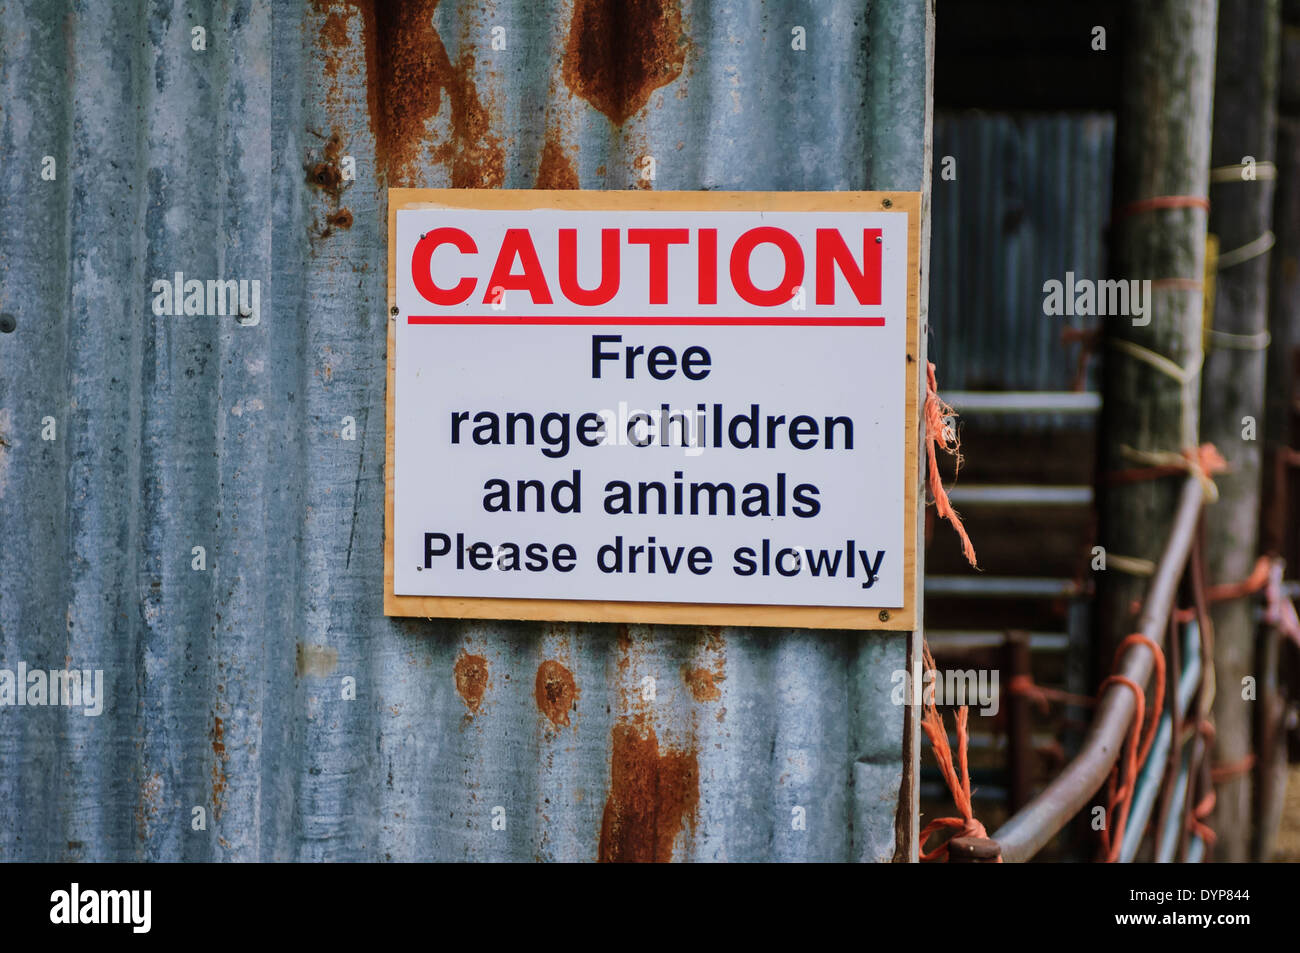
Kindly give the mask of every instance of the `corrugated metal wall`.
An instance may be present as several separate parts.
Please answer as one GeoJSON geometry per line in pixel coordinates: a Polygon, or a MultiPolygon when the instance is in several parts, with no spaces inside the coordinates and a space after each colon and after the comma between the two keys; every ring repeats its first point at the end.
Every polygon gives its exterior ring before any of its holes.
{"type": "MultiPolygon", "coordinates": [[[[1098,326],[1098,317],[1044,315],[1044,281],[1064,281],[1069,271],[1078,279],[1106,278],[1105,231],[1109,219],[1115,117],[1108,114],[1012,114],[969,111],[937,115],[934,128],[936,166],[952,156],[955,179],[936,177],[934,190],[931,298],[932,352],[941,364],[943,385],[954,390],[1069,390],[1076,379],[1080,343],[1062,341],[1064,328],[1091,329],[1098,326]]],[[[1084,378],[1086,389],[1097,390],[1094,368],[1084,378]]],[[[1073,418],[1073,424],[1089,423],[1088,418],[1073,418]]]]}
{"type": "Polygon", "coordinates": [[[891,859],[906,765],[904,712],[890,701],[891,673],[907,664],[907,638],[874,634],[387,620],[381,615],[385,334],[385,186],[781,189],[921,188],[926,175],[928,0],[859,3],[651,0],[498,3],[2,0],[0,15],[0,308],[17,326],[0,337],[0,667],[103,668],[107,703],[99,718],[66,708],[0,708],[0,859],[891,859]],[[153,316],[151,283],[182,273],[261,281],[259,323],[242,327],[233,317],[153,316]],[[806,28],[807,51],[791,50],[793,27],[806,28]],[[357,440],[342,440],[345,416],[356,418],[357,440]],[[653,183],[640,180],[646,154],[655,158],[653,183]],[[794,830],[792,808],[806,810],[806,830],[794,830]]]}

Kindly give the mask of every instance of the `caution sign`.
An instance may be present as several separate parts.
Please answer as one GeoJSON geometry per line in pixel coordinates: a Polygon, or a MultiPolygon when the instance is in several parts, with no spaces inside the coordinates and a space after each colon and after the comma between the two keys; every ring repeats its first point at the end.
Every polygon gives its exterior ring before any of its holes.
{"type": "Polygon", "coordinates": [[[390,615],[901,629],[913,627],[916,592],[918,195],[914,193],[695,193],[391,190],[390,209],[386,611],[390,615]]]}

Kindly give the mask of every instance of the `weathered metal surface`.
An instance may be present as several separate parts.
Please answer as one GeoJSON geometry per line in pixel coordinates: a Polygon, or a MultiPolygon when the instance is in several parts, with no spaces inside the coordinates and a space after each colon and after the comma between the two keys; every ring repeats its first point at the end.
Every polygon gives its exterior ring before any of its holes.
{"type": "MultiPolygon", "coordinates": [[[[931,304],[933,319],[932,351],[940,369],[940,382],[948,391],[1067,391],[1078,379],[1081,342],[1062,338],[1067,328],[1082,332],[1096,329],[1098,317],[1044,315],[1044,281],[1064,281],[1068,271],[1081,279],[1105,279],[1105,233],[1110,205],[1114,118],[1106,114],[1015,115],[965,111],[938,113],[935,123],[935,165],[941,174],[948,158],[950,179],[936,174],[934,185],[931,304]]],[[[1092,420],[1065,417],[1073,408],[1042,418],[1015,417],[1016,427],[1092,426],[1092,420]]],[[[1096,390],[1096,371],[1090,365],[1082,380],[1088,390],[1096,390]]]]}
{"type": "Polygon", "coordinates": [[[0,5],[0,309],[16,319],[0,346],[0,665],[103,669],[106,704],[98,718],[70,708],[0,708],[0,859],[890,860],[908,827],[913,729],[891,699],[891,672],[907,667],[908,640],[889,634],[388,620],[381,613],[385,332],[385,189],[388,185],[696,189],[920,189],[926,179],[928,0],[814,6],[793,2],[381,2],[75,3],[9,0],[0,5]],[[261,281],[259,318],[153,315],[152,282],[174,274],[261,281]],[[43,155],[56,157],[57,179],[40,178],[43,155]],[[793,27],[806,29],[807,51],[791,49],[793,27]],[[57,422],[55,440],[41,439],[44,417],[57,422]],[[192,29],[202,26],[207,49],[194,50],[192,29]]]}

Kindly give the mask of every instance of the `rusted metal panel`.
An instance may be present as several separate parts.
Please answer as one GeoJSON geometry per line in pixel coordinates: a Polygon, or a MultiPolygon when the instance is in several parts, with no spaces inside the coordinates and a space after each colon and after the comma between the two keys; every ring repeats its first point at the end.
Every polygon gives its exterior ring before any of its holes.
{"type": "Polygon", "coordinates": [[[898,844],[900,790],[911,804],[904,710],[891,702],[892,672],[907,667],[908,640],[898,635],[384,619],[381,611],[385,346],[385,194],[388,186],[734,189],[921,189],[925,174],[928,0],[865,4],[628,2],[139,2],[12,0],[0,5],[0,310],[17,322],[0,344],[0,667],[103,669],[105,708],[96,718],[69,707],[0,708],[0,859],[891,860],[898,844]],[[153,281],[189,278],[260,281],[257,316],[154,315],[153,281]],[[55,156],[57,178],[41,179],[42,156],[55,156]],[[805,28],[807,50],[792,50],[793,27],[805,28]]]}

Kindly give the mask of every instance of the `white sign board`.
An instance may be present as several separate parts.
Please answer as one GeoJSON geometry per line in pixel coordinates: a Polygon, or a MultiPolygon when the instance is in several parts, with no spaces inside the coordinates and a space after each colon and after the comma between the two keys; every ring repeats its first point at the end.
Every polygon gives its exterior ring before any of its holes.
{"type": "Polygon", "coordinates": [[[916,461],[916,196],[909,193],[682,193],[442,192],[395,190],[390,195],[390,297],[388,610],[391,614],[860,627],[910,627],[915,595],[916,461]]]}

